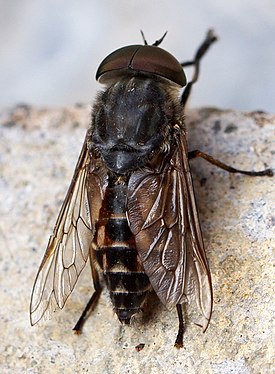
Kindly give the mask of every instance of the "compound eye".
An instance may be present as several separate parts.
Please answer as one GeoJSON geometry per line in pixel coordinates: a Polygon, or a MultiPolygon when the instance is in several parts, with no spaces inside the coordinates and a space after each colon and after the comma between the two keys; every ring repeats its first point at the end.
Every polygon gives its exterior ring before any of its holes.
{"type": "Polygon", "coordinates": [[[106,57],[100,65],[96,74],[96,79],[103,83],[108,82],[106,81],[115,75],[119,76],[120,75],[131,74],[134,72],[142,72],[154,74],[167,79],[181,86],[185,86],[186,82],[185,74],[181,65],[174,56],[173,56],[168,52],[156,46],[140,45],[131,45],[118,49],[106,57]]]}
{"type": "Polygon", "coordinates": [[[136,53],[139,48],[143,46],[139,45],[130,45],[132,46],[127,46],[119,49],[113,52],[106,57],[101,63],[98,68],[96,75],[96,80],[103,82],[108,79],[108,74],[105,73],[111,73],[116,71],[120,71],[122,72],[130,68],[133,57],[136,53]]]}

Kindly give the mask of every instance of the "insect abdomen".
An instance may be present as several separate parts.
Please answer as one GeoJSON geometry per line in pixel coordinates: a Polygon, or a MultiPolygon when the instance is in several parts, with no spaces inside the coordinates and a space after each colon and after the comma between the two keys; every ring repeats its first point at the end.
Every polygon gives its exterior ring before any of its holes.
{"type": "Polygon", "coordinates": [[[147,293],[150,288],[150,283],[148,278],[144,271],[141,263],[139,259],[135,243],[135,239],[129,227],[126,215],[126,198],[127,184],[119,182],[111,179],[106,190],[99,216],[99,220],[96,226],[96,231],[93,246],[93,254],[103,272],[104,276],[116,314],[121,322],[128,323],[133,315],[139,312],[145,300],[147,293]]]}

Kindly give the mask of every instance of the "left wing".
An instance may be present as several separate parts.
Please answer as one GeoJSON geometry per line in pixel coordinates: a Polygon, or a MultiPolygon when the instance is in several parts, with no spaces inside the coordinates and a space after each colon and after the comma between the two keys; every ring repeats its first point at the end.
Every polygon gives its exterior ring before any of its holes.
{"type": "Polygon", "coordinates": [[[30,312],[31,324],[34,325],[46,314],[48,314],[58,308],[62,308],[73,289],[79,276],[85,265],[88,258],[89,250],[89,246],[93,237],[87,192],[86,181],[88,170],[90,160],[85,139],[78,161],[72,181],[60,211],[53,233],[50,238],[46,251],[38,272],[34,285],[31,298],[30,312]]]}

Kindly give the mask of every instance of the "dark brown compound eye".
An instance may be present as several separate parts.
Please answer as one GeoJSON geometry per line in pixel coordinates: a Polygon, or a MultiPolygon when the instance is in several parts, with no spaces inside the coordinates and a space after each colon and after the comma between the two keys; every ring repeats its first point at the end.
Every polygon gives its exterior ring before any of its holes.
{"type": "Polygon", "coordinates": [[[174,56],[161,48],[155,46],[141,45],[131,45],[119,49],[110,54],[103,60],[98,69],[96,75],[96,79],[103,83],[104,83],[115,73],[126,74],[132,72],[142,72],[154,74],[165,78],[181,86],[185,86],[186,82],[185,74],[181,65],[174,56]]]}

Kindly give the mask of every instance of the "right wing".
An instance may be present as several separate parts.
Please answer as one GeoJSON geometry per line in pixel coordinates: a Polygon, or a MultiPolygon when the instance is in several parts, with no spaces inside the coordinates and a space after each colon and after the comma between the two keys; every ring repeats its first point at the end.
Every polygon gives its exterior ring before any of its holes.
{"type": "Polygon", "coordinates": [[[207,327],[212,313],[212,289],[210,272],[206,257],[197,213],[191,176],[189,168],[187,148],[183,140],[179,137],[173,150],[166,161],[156,170],[141,170],[133,173],[129,182],[128,210],[127,212],[131,230],[135,236],[138,253],[151,284],[158,297],[167,308],[171,309],[178,304],[186,303],[191,304],[200,315],[200,323],[205,331],[207,327]]]}
{"type": "Polygon", "coordinates": [[[89,253],[89,246],[93,238],[93,231],[90,214],[87,191],[86,182],[90,160],[85,139],[76,167],[71,184],[68,191],[60,211],[53,233],[50,238],[44,257],[38,271],[32,292],[30,308],[30,317],[32,325],[36,324],[45,314],[49,314],[58,308],[62,308],[73,289],[79,276],[87,261],[89,253]]]}

